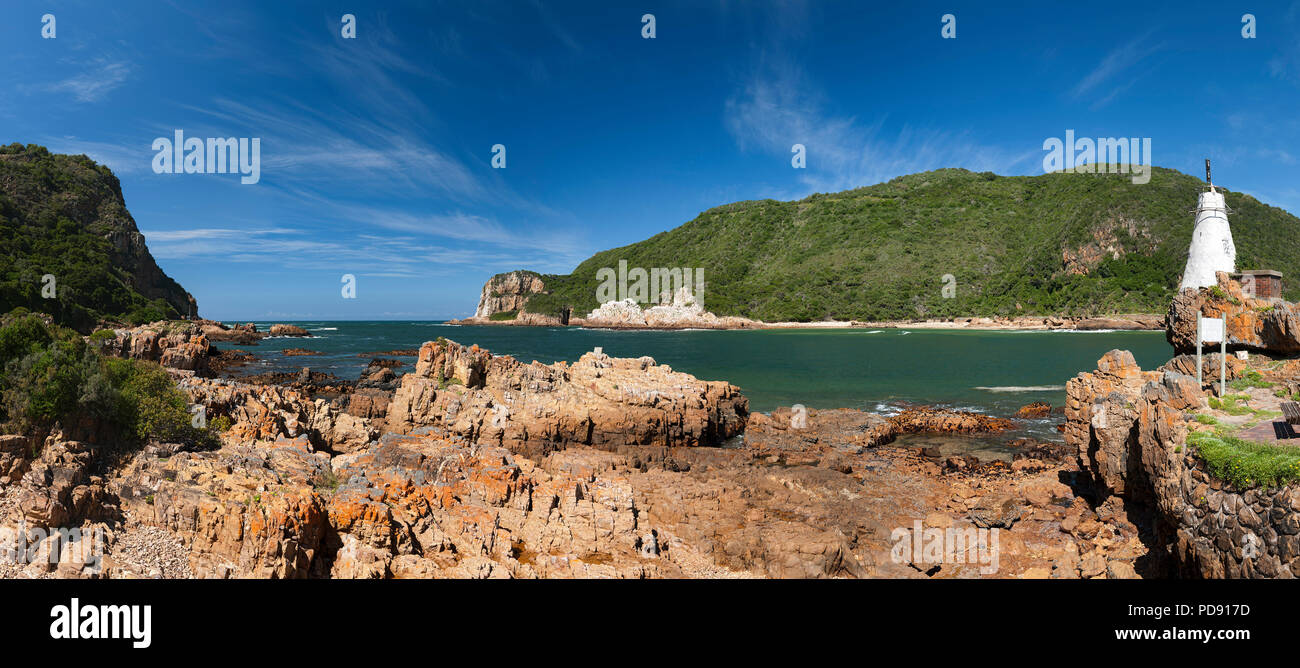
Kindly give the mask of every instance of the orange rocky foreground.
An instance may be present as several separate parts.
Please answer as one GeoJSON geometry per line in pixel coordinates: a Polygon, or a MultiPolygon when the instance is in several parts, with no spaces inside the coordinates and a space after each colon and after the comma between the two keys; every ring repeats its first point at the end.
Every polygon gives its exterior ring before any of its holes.
{"type": "Polygon", "coordinates": [[[527,364],[447,341],[424,345],[417,368],[389,396],[377,388],[329,401],[296,389],[183,376],[179,386],[231,424],[218,450],[197,452],[158,442],[121,458],[103,447],[53,434],[38,447],[19,437],[0,437],[0,525],[101,527],[107,534],[107,555],[99,572],[65,556],[0,573],[10,577],[393,577],[1137,577],[1145,547],[1117,504],[1089,505],[1074,487],[1075,469],[1051,444],[1025,443],[1012,462],[977,462],[973,458],[928,456],[895,440],[922,428],[985,430],[1006,426],[997,420],[923,409],[888,418],[852,410],[807,411],[805,426],[792,423],[789,411],[749,415],[745,399],[728,383],[701,381],[654,363],[589,353],[571,365],[527,364]],[[921,550],[898,550],[899,540],[917,527],[950,535],[993,537],[997,551],[958,561],[921,550]]]}
{"type": "MultiPolygon", "coordinates": [[[[113,533],[105,576],[136,577],[151,574],[134,556],[115,549],[128,537],[147,534],[185,556],[184,575],[200,577],[1045,577],[1134,576],[1133,560],[1145,553],[1133,530],[1109,508],[1095,513],[1058,478],[1067,464],[1028,457],[978,473],[948,472],[941,462],[879,442],[895,433],[887,419],[856,411],[809,411],[806,429],[791,429],[786,411],[761,418],[735,448],[622,446],[607,451],[578,445],[533,458],[439,433],[385,436],[364,449],[336,456],[313,448],[307,435],[226,446],[211,452],[176,452],[151,445],[99,482],[78,459],[40,462],[51,497],[68,499],[67,512],[95,511],[75,520],[101,523],[113,533]],[[998,556],[994,562],[933,563],[910,552],[897,557],[895,534],[918,524],[939,531],[997,529],[998,556]],[[1098,543],[1110,546],[1106,560],[1096,561],[1098,543]]],[[[37,565],[23,575],[87,576],[75,563],[60,563],[49,573],[37,565]]],[[[40,520],[23,501],[29,525],[40,520]]]]}

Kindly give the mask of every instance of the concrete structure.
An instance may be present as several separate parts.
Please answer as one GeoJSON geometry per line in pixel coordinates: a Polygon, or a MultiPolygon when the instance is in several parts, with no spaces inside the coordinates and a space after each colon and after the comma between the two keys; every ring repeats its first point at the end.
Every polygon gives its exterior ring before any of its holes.
{"type": "Polygon", "coordinates": [[[1208,159],[1206,163],[1208,190],[1200,194],[1196,211],[1195,227],[1189,250],[1189,256],[1179,290],[1190,288],[1196,289],[1217,285],[1216,272],[1221,271],[1229,273],[1235,272],[1236,252],[1227,217],[1228,211],[1224,195],[1218,192],[1210,180],[1208,159]]]}

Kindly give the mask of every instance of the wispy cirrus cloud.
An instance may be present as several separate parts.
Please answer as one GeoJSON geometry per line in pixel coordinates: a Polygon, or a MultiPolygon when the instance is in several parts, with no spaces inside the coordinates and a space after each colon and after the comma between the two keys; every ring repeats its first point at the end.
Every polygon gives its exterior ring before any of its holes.
{"type": "Polygon", "coordinates": [[[965,132],[911,127],[905,124],[897,129],[889,129],[886,115],[865,123],[852,116],[839,116],[828,110],[827,98],[799,67],[787,60],[770,61],[726,103],[725,125],[742,150],[758,150],[790,157],[792,144],[803,144],[807,151],[807,166],[799,178],[810,190],[828,192],[875,184],[903,174],[945,167],[962,167],[973,170],[1005,173],[1021,163],[1041,154],[1037,151],[1014,152],[978,143],[965,132]]]}
{"type": "Polygon", "coordinates": [[[161,260],[219,259],[223,262],[312,271],[344,272],[373,277],[398,278],[422,278],[451,275],[469,268],[495,267],[501,269],[529,266],[548,271],[568,270],[572,265],[557,268],[555,256],[540,248],[521,253],[518,249],[482,244],[466,247],[435,243],[426,237],[411,235],[359,234],[322,234],[319,229],[267,228],[205,228],[184,229],[148,229],[142,231],[154,256],[161,260]]]}
{"type": "Polygon", "coordinates": [[[258,107],[225,98],[217,98],[207,107],[188,105],[182,108],[221,122],[221,127],[199,127],[194,130],[216,136],[229,135],[234,128],[262,137],[262,168],[264,173],[282,172],[289,175],[298,188],[316,187],[332,190],[332,184],[345,183],[410,194],[432,190],[454,198],[478,198],[485,194],[484,186],[465,163],[407,130],[390,128],[359,115],[338,109],[308,109],[292,101],[262,100],[258,107]]]}
{"type": "Polygon", "coordinates": [[[45,92],[68,92],[79,102],[97,102],[111,92],[125,83],[132,70],[132,65],[126,61],[99,58],[92,62],[91,69],[57,82],[51,83],[41,87],[45,92]]]}
{"type": "Polygon", "coordinates": [[[1141,75],[1132,71],[1164,47],[1164,43],[1153,43],[1151,39],[1153,33],[1149,32],[1108,52],[1097,65],[1074,86],[1069,90],[1070,99],[1081,100],[1091,99],[1090,108],[1095,110],[1108,104],[1140,79],[1141,75]]]}

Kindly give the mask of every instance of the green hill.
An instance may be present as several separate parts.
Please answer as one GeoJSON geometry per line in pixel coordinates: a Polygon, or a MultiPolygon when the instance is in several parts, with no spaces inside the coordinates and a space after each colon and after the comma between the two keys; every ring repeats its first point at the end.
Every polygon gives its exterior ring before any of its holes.
{"type": "Polygon", "coordinates": [[[119,182],[109,169],[83,156],[52,154],[42,146],[14,144],[0,147],[0,314],[19,307],[51,314],[57,322],[85,331],[101,319],[132,323],[196,315],[194,298],[157,266],[124,203],[119,182]],[[46,275],[55,277],[52,289],[46,289],[46,275]]]}
{"type": "MultiPolygon", "coordinates": [[[[554,315],[566,308],[581,316],[596,306],[597,270],[627,260],[629,267],[702,267],[705,271],[704,307],[719,315],[735,315],[768,321],[865,320],[1030,314],[1085,315],[1164,311],[1175,291],[1186,260],[1197,198],[1205,185],[1198,178],[1156,167],[1149,184],[1133,185],[1130,175],[1058,173],[1014,178],[950,168],[904,176],[882,184],[789,202],[769,200],[739,202],[707,210],[690,222],[637,243],[596,254],[567,275],[544,275],[545,292],[529,296],[526,311],[554,315]],[[955,278],[955,298],[943,298],[943,275],[955,278]]],[[[1300,298],[1300,219],[1241,193],[1226,191],[1240,269],[1269,268],[1284,272],[1288,299],[1300,298]]]]}

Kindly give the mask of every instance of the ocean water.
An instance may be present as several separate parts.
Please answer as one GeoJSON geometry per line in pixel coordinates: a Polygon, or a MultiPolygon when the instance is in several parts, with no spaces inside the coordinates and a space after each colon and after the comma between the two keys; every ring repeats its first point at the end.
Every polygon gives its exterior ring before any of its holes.
{"type": "MultiPolygon", "coordinates": [[[[500,326],[455,326],[437,322],[308,322],[292,322],[312,333],[312,338],[268,338],[255,345],[216,344],[223,348],[242,348],[259,356],[244,372],[295,371],[305,366],[350,380],[356,379],[371,357],[358,354],[415,348],[440,336],[466,345],[477,344],[493,352],[541,362],[572,361],[598,346],[615,357],[651,356],[658,362],[707,380],[726,380],[739,386],[757,412],[800,403],[811,408],[853,408],[886,413],[904,404],[930,404],[1007,416],[1031,401],[1046,401],[1057,407],[1065,402],[1064,382],[1083,371],[1092,370],[1103,353],[1116,348],[1131,351],[1144,370],[1161,365],[1173,355],[1163,332],[981,331],[907,330],[747,330],[626,331],[500,326]],[[298,347],[324,353],[318,356],[283,356],[281,350],[298,347]]],[[[1027,433],[1051,438],[1062,416],[1029,423],[1027,433]]],[[[407,372],[415,357],[398,357],[409,364],[393,370],[407,372]]],[[[263,332],[273,323],[257,322],[263,332]]]]}

